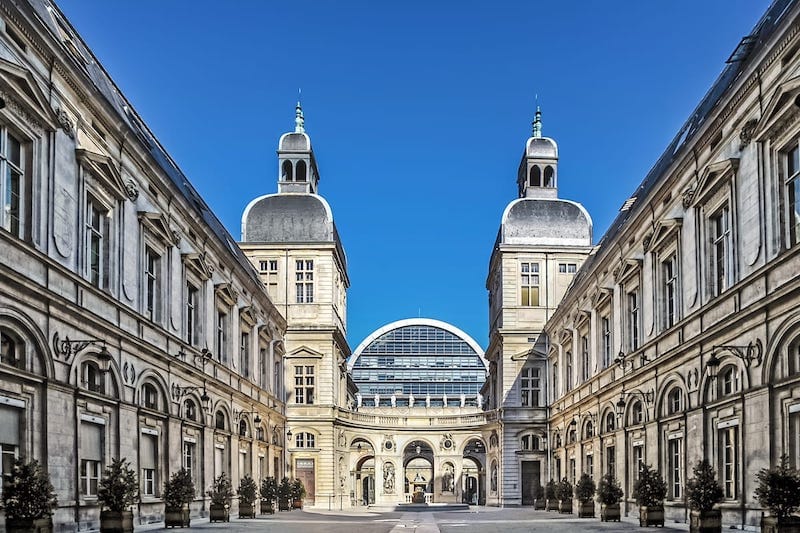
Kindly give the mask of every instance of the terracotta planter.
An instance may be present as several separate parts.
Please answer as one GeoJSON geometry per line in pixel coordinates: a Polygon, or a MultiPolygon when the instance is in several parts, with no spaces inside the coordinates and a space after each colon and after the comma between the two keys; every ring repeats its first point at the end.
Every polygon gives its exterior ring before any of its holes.
{"type": "Polygon", "coordinates": [[[222,504],[210,504],[210,512],[209,516],[210,522],[230,522],[229,506],[222,504]]]}
{"type": "Polygon", "coordinates": [[[52,519],[49,517],[34,520],[22,519],[13,519],[7,518],[5,521],[5,531],[8,533],[52,533],[53,529],[52,519]]]}
{"type": "Polygon", "coordinates": [[[559,505],[559,501],[556,499],[547,499],[546,502],[546,510],[549,511],[558,511],[559,505]]]}
{"type": "Polygon", "coordinates": [[[712,510],[703,512],[694,510],[690,511],[690,533],[721,533],[721,510],[712,510]]]}
{"type": "Polygon", "coordinates": [[[279,511],[287,511],[291,510],[291,506],[289,500],[287,499],[279,499],[279,511]]]}
{"type": "Polygon", "coordinates": [[[593,518],[595,515],[595,509],[594,502],[590,500],[591,501],[585,502],[578,502],[578,518],[593,518]]]}
{"type": "Polygon", "coordinates": [[[254,504],[250,503],[251,504],[240,502],[239,506],[239,510],[238,517],[241,518],[255,518],[255,508],[254,504]]]}
{"type": "Polygon", "coordinates": [[[560,500],[558,508],[559,513],[568,514],[573,514],[573,508],[572,499],[567,499],[565,500],[560,500]]]}
{"type": "Polygon", "coordinates": [[[273,502],[265,500],[261,500],[260,505],[260,510],[261,514],[274,514],[275,510],[273,502]]]}
{"type": "Polygon", "coordinates": [[[187,508],[165,508],[165,527],[190,527],[190,510],[187,508]]]}
{"type": "Polygon", "coordinates": [[[800,517],[793,516],[780,519],[770,516],[766,516],[762,518],[761,529],[762,533],[800,533],[800,517]]]}
{"type": "Polygon", "coordinates": [[[663,506],[639,506],[639,519],[640,527],[653,526],[664,526],[664,511],[663,506]]]}
{"type": "Polygon", "coordinates": [[[611,505],[602,504],[601,507],[601,516],[600,514],[601,521],[615,521],[619,522],[621,519],[620,503],[610,504],[611,505]]]}
{"type": "Polygon", "coordinates": [[[536,498],[534,501],[534,509],[537,510],[544,510],[546,507],[546,500],[543,498],[536,498]]]}
{"type": "Polygon", "coordinates": [[[302,509],[303,505],[303,500],[301,499],[295,499],[294,501],[293,499],[292,505],[293,509],[302,509]]]}
{"type": "Polygon", "coordinates": [[[101,511],[100,516],[100,533],[133,533],[133,513],[129,511],[116,512],[112,511],[101,511]]]}

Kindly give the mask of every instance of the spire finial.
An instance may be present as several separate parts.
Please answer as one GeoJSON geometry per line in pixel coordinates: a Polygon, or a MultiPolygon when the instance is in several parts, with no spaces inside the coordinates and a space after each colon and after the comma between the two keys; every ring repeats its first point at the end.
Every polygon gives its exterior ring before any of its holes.
{"type": "Polygon", "coordinates": [[[542,131],[541,112],[540,108],[537,103],[535,117],[532,126],[532,136],[535,138],[542,138],[542,131]]]}
{"type": "Polygon", "coordinates": [[[298,89],[298,100],[296,105],[295,128],[295,132],[305,132],[304,123],[304,117],[301,104],[301,89],[298,89]]]}

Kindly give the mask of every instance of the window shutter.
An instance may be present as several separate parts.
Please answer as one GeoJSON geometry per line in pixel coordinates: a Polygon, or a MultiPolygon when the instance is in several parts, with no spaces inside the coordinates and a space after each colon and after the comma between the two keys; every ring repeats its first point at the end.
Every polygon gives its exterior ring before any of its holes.
{"type": "Polygon", "coordinates": [[[81,422],[81,458],[96,461],[102,461],[103,455],[103,434],[104,426],[87,422],[81,422]]]}
{"type": "Polygon", "coordinates": [[[0,409],[0,443],[10,445],[19,446],[20,442],[20,426],[19,422],[20,416],[20,410],[16,408],[3,406],[0,409]]]}
{"type": "Polygon", "coordinates": [[[144,434],[141,436],[140,455],[141,468],[146,469],[155,469],[156,465],[157,447],[156,436],[144,434]]]}

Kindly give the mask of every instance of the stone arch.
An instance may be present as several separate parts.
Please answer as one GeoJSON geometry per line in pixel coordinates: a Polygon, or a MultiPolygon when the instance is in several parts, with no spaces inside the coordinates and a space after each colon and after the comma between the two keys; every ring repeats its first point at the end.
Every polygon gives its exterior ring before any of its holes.
{"type": "Polygon", "coordinates": [[[55,371],[53,359],[45,336],[32,318],[23,312],[13,307],[7,306],[0,306],[0,327],[7,328],[21,338],[30,342],[33,349],[31,350],[37,359],[39,374],[51,380],[55,375],[55,371]]]}
{"type": "Polygon", "coordinates": [[[603,434],[607,434],[613,431],[616,431],[618,424],[617,424],[615,407],[613,403],[610,403],[600,409],[600,417],[598,421],[599,428],[599,432],[603,434]],[[609,431],[607,422],[610,415],[613,421],[613,429],[609,431]]]}
{"type": "Polygon", "coordinates": [[[774,380],[780,377],[786,377],[789,369],[786,367],[781,368],[779,363],[783,362],[784,349],[796,338],[800,335],[800,311],[790,315],[784,320],[781,323],[767,342],[764,359],[761,372],[761,383],[770,383],[774,380]],[[783,371],[783,376],[779,373],[783,371]]]}
{"type": "Polygon", "coordinates": [[[667,400],[667,396],[673,388],[678,387],[681,391],[684,411],[690,408],[689,401],[688,388],[684,376],[677,372],[673,371],[666,375],[657,388],[655,398],[655,413],[664,415],[665,411],[664,405],[667,400]]]}
{"type": "Polygon", "coordinates": [[[212,420],[212,429],[219,431],[231,431],[232,426],[231,423],[232,417],[228,405],[222,400],[218,400],[216,404],[213,406],[212,413],[214,418],[212,420]],[[217,413],[221,413],[223,418],[225,428],[223,429],[218,428],[216,424],[217,417],[217,413]]]}
{"type": "Polygon", "coordinates": [[[462,444],[458,449],[458,453],[462,455],[466,452],[466,448],[474,441],[479,441],[484,450],[488,447],[482,436],[475,434],[467,436],[463,439],[462,444]]]}
{"type": "Polygon", "coordinates": [[[538,165],[534,165],[530,170],[529,181],[529,186],[538,187],[542,186],[541,175],[541,170],[538,165]]]}
{"type": "Polygon", "coordinates": [[[293,181],[293,166],[291,160],[284,160],[282,164],[281,171],[281,177],[282,181],[293,181]]]}
{"type": "Polygon", "coordinates": [[[107,385],[105,395],[122,399],[123,390],[121,386],[122,382],[122,375],[118,364],[113,358],[109,359],[103,359],[99,357],[100,349],[90,349],[92,350],[82,352],[73,358],[69,372],[69,380],[70,384],[81,389],[82,370],[84,364],[90,362],[96,364],[101,371],[111,378],[106,381],[107,385]],[[110,384],[112,388],[107,387],[110,384]]]}
{"type": "Polygon", "coordinates": [[[135,401],[140,407],[143,403],[141,396],[144,385],[150,383],[154,385],[163,403],[160,405],[158,410],[171,415],[170,403],[169,399],[170,397],[168,393],[169,389],[166,382],[163,377],[152,369],[145,369],[138,377],[135,387],[136,393],[135,401]]]}

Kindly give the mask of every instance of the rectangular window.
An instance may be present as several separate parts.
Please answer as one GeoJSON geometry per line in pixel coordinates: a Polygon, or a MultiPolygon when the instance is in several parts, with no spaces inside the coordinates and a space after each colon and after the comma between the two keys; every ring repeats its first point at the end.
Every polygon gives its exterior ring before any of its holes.
{"type": "Polygon", "coordinates": [[[109,256],[108,252],[109,230],[109,211],[99,204],[96,200],[89,198],[87,207],[86,222],[86,270],[90,283],[99,288],[108,288],[108,269],[107,265],[109,256]]]}
{"type": "Polygon", "coordinates": [[[23,412],[19,409],[0,405],[0,476],[0,497],[2,494],[2,487],[8,480],[9,482],[13,464],[19,453],[20,439],[20,416],[23,412]]]}
{"type": "Polygon", "coordinates": [[[576,480],[576,461],[574,457],[573,457],[569,459],[569,477],[572,484],[574,485],[576,480]]]}
{"type": "Polygon", "coordinates": [[[250,347],[249,332],[241,332],[240,359],[240,368],[241,374],[245,377],[250,377],[250,347]]]}
{"type": "Polygon", "coordinates": [[[184,441],[183,446],[183,460],[182,465],[189,473],[193,478],[195,477],[196,455],[196,444],[191,442],[184,441]]]}
{"type": "Polygon", "coordinates": [[[632,448],[632,463],[633,473],[632,480],[635,482],[639,477],[642,467],[644,463],[644,450],[643,445],[633,445],[632,448]]]}
{"type": "Polygon", "coordinates": [[[675,253],[662,262],[663,321],[663,325],[665,329],[672,327],[677,321],[677,292],[678,288],[677,265],[677,258],[675,253]]]}
{"type": "Polygon", "coordinates": [[[82,459],[80,465],[80,491],[83,496],[97,496],[98,486],[100,475],[100,469],[101,465],[100,461],[86,459],[82,459]]]}
{"type": "Polygon", "coordinates": [[[101,474],[102,466],[102,462],[104,455],[103,437],[105,428],[103,425],[86,422],[81,422],[79,438],[80,442],[80,491],[83,496],[97,496],[98,484],[101,474]]]}
{"type": "Polygon", "coordinates": [[[559,263],[558,268],[558,273],[564,273],[573,274],[577,272],[577,263],[559,263]]]}
{"type": "Polygon", "coordinates": [[[611,364],[612,345],[611,332],[611,322],[610,317],[606,316],[601,319],[602,350],[603,362],[603,367],[606,368],[611,364]]]}
{"type": "Polygon", "coordinates": [[[590,478],[594,479],[594,473],[593,454],[587,454],[585,457],[585,466],[584,471],[590,478]]]}
{"type": "Polygon", "coordinates": [[[314,404],[314,389],[315,379],[313,366],[307,366],[299,365],[295,367],[295,404],[314,404]]]}
{"type": "Polygon", "coordinates": [[[18,237],[23,237],[23,201],[27,178],[25,166],[25,146],[22,141],[11,133],[5,128],[0,128],[0,186],[0,199],[2,203],[2,211],[0,211],[0,220],[3,229],[18,237]]]}
{"type": "Polygon", "coordinates": [[[521,306],[539,306],[539,264],[525,262],[520,264],[521,272],[521,306]]]}
{"type": "Polygon", "coordinates": [[[296,260],[296,303],[314,303],[314,264],[313,260],[296,260]]]}
{"type": "Polygon", "coordinates": [[[727,204],[721,208],[710,218],[711,232],[712,285],[715,295],[718,295],[727,288],[730,278],[730,266],[731,262],[730,258],[731,248],[730,238],[729,211],[727,204]]]}
{"type": "Polygon", "coordinates": [[[627,293],[628,314],[629,347],[632,352],[638,349],[640,344],[640,313],[638,289],[627,293]]]}
{"type": "Polygon", "coordinates": [[[606,474],[609,474],[616,478],[616,455],[615,446],[607,446],[606,449],[606,465],[605,463],[606,470],[606,474]]]}
{"type": "Polygon", "coordinates": [[[522,369],[520,385],[521,399],[521,405],[524,407],[538,407],[540,404],[540,368],[527,367],[522,369]]]}
{"type": "Polygon", "coordinates": [[[589,341],[588,336],[581,336],[581,347],[582,381],[587,381],[589,378],[591,368],[590,363],[589,345],[589,341]]]}
{"type": "Polygon", "coordinates": [[[158,453],[157,446],[157,436],[149,434],[142,434],[140,445],[140,457],[142,484],[142,496],[156,496],[156,469],[158,453]]]}
{"type": "Polygon", "coordinates": [[[218,309],[217,314],[216,341],[216,349],[217,357],[219,361],[226,364],[228,359],[227,354],[228,322],[228,315],[223,311],[218,309]]]}
{"type": "Polygon", "coordinates": [[[161,289],[160,285],[161,271],[161,257],[151,247],[145,247],[144,273],[145,297],[145,314],[151,320],[157,322],[161,320],[160,304],[161,298],[161,289]]]}
{"type": "Polygon", "coordinates": [[[567,351],[566,356],[566,365],[565,388],[567,391],[571,390],[573,386],[573,368],[572,353],[567,351]]]}
{"type": "Polygon", "coordinates": [[[737,497],[738,475],[738,425],[720,430],[719,436],[720,458],[721,465],[720,469],[724,495],[725,499],[734,499],[737,497]]]}
{"type": "Polygon", "coordinates": [[[682,438],[673,438],[668,441],[668,486],[671,498],[676,500],[682,497],[681,473],[682,471],[682,438]]]}
{"type": "Polygon", "coordinates": [[[797,245],[800,241],[800,147],[794,146],[786,155],[786,177],[788,217],[789,245],[797,245]]]}
{"type": "Polygon", "coordinates": [[[198,327],[199,323],[198,318],[198,309],[199,301],[198,294],[199,292],[197,287],[190,283],[187,284],[186,309],[186,342],[191,345],[195,345],[198,340],[198,327]]]}

